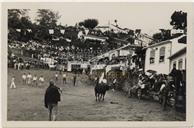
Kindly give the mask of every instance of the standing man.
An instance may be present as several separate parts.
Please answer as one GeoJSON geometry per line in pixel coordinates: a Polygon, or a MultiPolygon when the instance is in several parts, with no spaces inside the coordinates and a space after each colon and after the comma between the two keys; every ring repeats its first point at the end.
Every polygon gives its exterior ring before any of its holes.
{"type": "Polygon", "coordinates": [[[55,76],[55,80],[58,81],[58,73],[56,72],[55,76]]]}
{"type": "Polygon", "coordinates": [[[44,98],[45,103],[45,107],[49,110],[49,121],[56,121],[57,117],[58,106],[58,102],[61,100],[60,97],[60,90],[59,90],[60,88],[56,87],[58,86],[55,86],[53,81],[50,81],[50,84],[46,91],[45,96],[45,100],[44,98]]]}
{"type": "Polygon", "coordinates": [[[25,85],[27,82],[26,81],[27,77],[25,73],[22,75],[23,84],[25,85]]]}
{"type": "Polygon", "coordinates": [[[112,85],[113,85],[112,88],[113,93],[115,90],[116,88],[117,90],[117,79],[115,78],[112,85]]]}
{"type": "Polygon", "coordinates": [[[32,77],[31,73],[28,73],[27,78],[27,83],[30,87],[31,84],[31,81],[32,77]]]}
{"type": "Polygon", "coordinates": [[[34,83],[37,88],[37,76],[35,76],[37,75],[33,76],[33,85],[34,83]]]}
{"type": "Polygon", "coordinates": [[[63,85],[65,83],[66,85],[66,73],[64,71],[63,76],[63,85]]]}
{"type": "Polygon", "coordinates": [[[11,84],[10,86],[11,90],[13,87],[15,89],[16,88],[15,81],[15,77],[13,76],[11,80],[11,84]]]}
{"type": "Polygon", "coordinates": [[[74,86],[75,86],[77,77],[75,73],[73,79],[74,86]]]}
{"type": "Polygon", "coordinates": [[[176,63],[175,65],[174,63],[173,68],[169,75],[173,77],[173,79],[175,87],[176,94],[175,97],[175,103],[176,105],[177,97],[180,93],[181,90],[180,89],[181,85],[182,77],[181,71],[177,70],[176,67],[176,63]]]}
{"type": "Polygon", "coordinates": [[[39,79],[39,87],[41,87],[43,85],[44,81],[45,81],[43,76],[41,75],[39,79]]]}

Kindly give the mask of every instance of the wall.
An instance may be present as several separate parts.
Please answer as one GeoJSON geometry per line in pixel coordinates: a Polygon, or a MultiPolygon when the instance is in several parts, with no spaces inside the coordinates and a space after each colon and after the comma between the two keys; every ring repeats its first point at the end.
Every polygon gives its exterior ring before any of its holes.
{"type": "Polygon", "coordinates": [[[168,58],[171,54],[171,43],[166,43],[168,44],[165,44],[149,48],[146,51],[145,67],[145,71],[150,70],[154,70],[158,72],[156,73],[159,73],[168,74],[170,70],[169,68],[170,64],[170,62],[168,58]],[[164,62],[159,62],[159,52],[161,47],[164,47],[165,45],[165,57],[164,62]],[[150,52],[152,49],[156,49],[155,54],[155,63],[151,64],[150,63],[150,52]]]}
{"type": "Polygon", "coordinates": [[[186,67],[186,53],[182,54],[182,55],[172,59],[170,62],[170,70],[172,70],[174,62],[176,62],[176,69],[178,69],[178,62],[181,58],[183,61],[182,69],[184,69],[185,71],[186,67]]]}
{"type": "Polygon", "coordinates": [[[178,43],[178,39],[180,38],[171,40],[172,42],[172,50],[171,55],[172,55],[185,47],[186,47],[186,44],[180,43],[178,43]]]}

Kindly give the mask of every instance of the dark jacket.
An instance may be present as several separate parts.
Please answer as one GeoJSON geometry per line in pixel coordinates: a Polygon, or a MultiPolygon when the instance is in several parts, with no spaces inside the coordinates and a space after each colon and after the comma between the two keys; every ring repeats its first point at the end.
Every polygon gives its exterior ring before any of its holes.
{"type": "Polygon", "coordinates": [[[53,85],[50,85],[47,89],[45,95],[45,100],[44,98],[45,104],[46,109],[48,106],[48,104],[52,104],[53,103],[57,104],[61,99],[60,98],[59,88],[53,85]]]}

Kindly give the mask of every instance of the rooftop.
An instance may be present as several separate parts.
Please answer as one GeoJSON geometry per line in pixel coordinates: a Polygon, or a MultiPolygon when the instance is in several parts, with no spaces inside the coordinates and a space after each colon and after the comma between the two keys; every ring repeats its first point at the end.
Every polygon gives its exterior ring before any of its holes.
{"type": "Polygon", "coordinates": [[[168,58],[171,60],[185,53],[186,53],[186,47],[183,48],[175,53],[168,58]]]}

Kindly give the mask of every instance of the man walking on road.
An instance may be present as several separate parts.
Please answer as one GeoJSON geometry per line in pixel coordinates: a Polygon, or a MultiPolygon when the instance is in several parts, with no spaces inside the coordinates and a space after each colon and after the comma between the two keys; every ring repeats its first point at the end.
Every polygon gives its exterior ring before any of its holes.
{"type": "Polygon", "coordinates": [[[76,85],[76,81],[77,77],[75,73],[73,79],[74,87],[76,85]]]}
{"type": "Polygon", "coordinates": [[[14,75],[11,79],[11,83],[10,87],[11,89],[14,88],[15,90],[16,86],[15,83],[15,79],[14,75]]]}
{"type": "Polygon", "coordinates": [[[57,117],[58,106],[58,102],[61,100],[60,95],[60,88],[56,86],[55,86],[53,81],[50,81],[50,84],[46,91],[45,96],[45,100],[44,98],[45,103],[45,107],[48,108],[49,112],[49,121],[56,121],[57,117]]]}
{"type": "Polygon", "coordinates": [[[55,80],[58,81],[58,73],[56,72],[55,76],[55,80]]]}
{"type": "Polygon", "coordinates": [[[66,85],[66,73],[64,71],[63,76],[63,85],[65,83],[66,85]]]}

